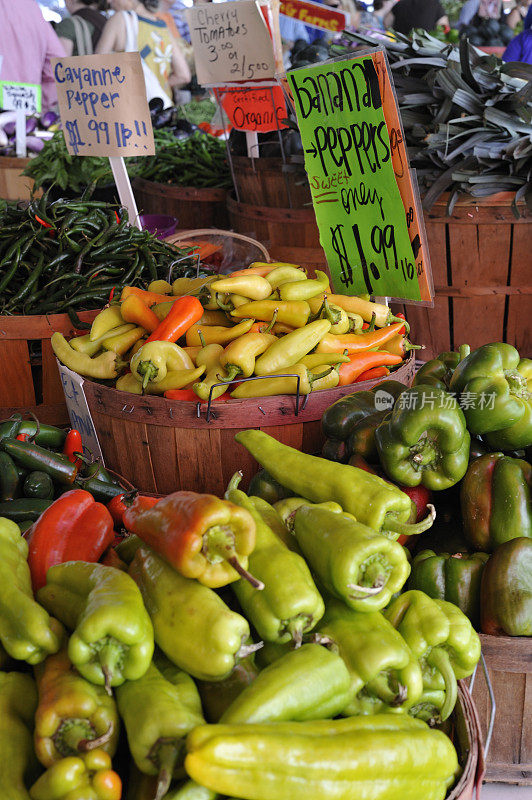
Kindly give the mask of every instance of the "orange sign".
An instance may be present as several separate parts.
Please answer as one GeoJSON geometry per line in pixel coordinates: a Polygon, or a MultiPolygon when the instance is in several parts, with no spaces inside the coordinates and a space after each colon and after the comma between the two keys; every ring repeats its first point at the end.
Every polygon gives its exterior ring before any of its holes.
{"type": "Polygon", "coordinates": [[[345,29],[349,21],[349,17],[345,12],[333,9],[328,6],[304,0],[281,0],[280,5],[280,13],[288,17],[295,19],[311,27],[327,30],[334,33],[338,33],[345,29]]]}
{"type": "Polygon", "coordinates": [[[215,90],[224,109],[234,128],[244,131],[257,132],[269,132],[288,127],[281,121],[287,118],[287,109],[282,89],[278,86],[257,89],[252,88],[240,89],[219,89],[215,90]]]}

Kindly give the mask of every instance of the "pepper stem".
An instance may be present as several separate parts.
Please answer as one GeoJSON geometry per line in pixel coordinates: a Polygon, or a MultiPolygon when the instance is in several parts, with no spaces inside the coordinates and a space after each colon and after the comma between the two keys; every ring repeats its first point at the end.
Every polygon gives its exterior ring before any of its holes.
{"type": "Polygon", "coordinates": [[[410,331],[410,327],[408,322],[400,317],[398,317],[394,315],[390,315],[388,319],[388,324],[391,324],[401,322],[405,328],[405,332],[407,336],[408,335],[410,331]]]}
{"type": "Polygon", "coordinates": [[[243,477],[243,473],[240,469],[240,471],[235,472],[229,482],[226,490],[225,497],[232,491],[237,490],[241,481],[243,477]]]}
{"type": "Polygon", "coordinates": [[[250,644],[242,644],[236,654],[237,658],[241,660],[251,655],[259,650],[264,646],[264,641],[259,641],[261,642],[250,644]]]}
{"type": "Polygon", "coordinates": [[[198,329],[198,334],[202,348],[205,348],[206,346],[206,342],[204,337],[203,332],[201,329],[198,329]]]}
{"type": "Polygon", "coordinates": [[[330,306],[327,299],[327,295],[324,295],[324,298],[320,315],[322,318],[326,318],[332,325],[338,324],[341,319],[341,311],[335,309],[330,306]],[[322,315],[326,315],[323,317],[322,315]]]}
{"type": "Polygon", "coordinates": [[[471,350],[470,346],[466,344],[464,344],[459,347],[460,362],[462,361],[470,354],[471,350]]]}
{"type": "Polygon", "coordinates": [[[153,362],[149,361],[143,362],[141,361],[137,368],[138,373],[143,376],[142,387],[144,391],[146,389],[150,381],[154,379],[157,375],[159,371],[157,367],[153,362]]]}
{"type": "Polygon", "coordinates": [[[104,684],[107,694],[111,696],[112,692],[111,688],[114,675],[114,671],[120,659],[121,655],[119,648],[118,648],[110,642],[108,642],[99,650],[99,659],[102,672],[104,679],[104,684]]]}
{"type": "Polygon", "coordinates": [[[351,599],[358,600],[367,599],[365,598],[375,596],[382,591],[386,583],[386,579],[382,576],[378,576],[372,587],[368,587],[353,583],[347,584],[347,588],[362,593],[361,596],[356,596],[350,595],[351,599]]]}
{"type": "Polygon", "coordinates": [[[436,510],[433,504],[426,504],[430,514],[418,523],[410,523],[402,522],[387,515],[386,515],[383,527],[385,531],[399,534],[412,535],[418,535],[429,529],[433,524],[436,518],[436,510]]]}
{"type": "Polygon", "coordinates": [[[113,724],[111,721],[106,732],[99,736],[91,739],[86,738],[81,740],[78,744],[78,751],[84,753],[105,746],[110,740],[113,734],[114,728],[113,724]]]}
{"type": "Polygon", "coordinates": [[[235,537],[233,532],[229,526],[218,525],[210,527],[203,536],[203,540],[202,553],[211,564],[219,563],[226,560],[240,576],[246,580],[256,589],[260,590],[264,589],[264,583],[256,579],[239,562],[235,548],[235,537]]]}
{"type": "Polygon", "coordinates": [[[224,311],[229,312],[233,310],[235,305],[231,302],[227,303],[224,303],[221,299],[220,294],[217,294],[216,298],[216,302],[219,308],[224,311]]]}
{"type": "Polygon", "coordinates": [[[376,322],[376,315],[377,314],[373,313],[372,314],[371,320],[368,327],[365,332],[367,333],[372,332],[375,330],[376,322]]]}
{"type": "Polygon", "coordinates": [[[267,327],[263,330],[261,330],[261,333],[269,333],[272,329],[276,322],[279,310],[278,308],[275,308],[273,313],[272,318],[267,327]]]}
{"type": "Polygon", "coordinates": [[[219,375],[217,376],[221,382],[226,382],[228,383],[234,380],[242,371],[237,365],[232,364],[225,365],[226,378],[219,375]]]}
{"type": "Polygon", "coordinates": [[[311,385],[315,382],[329,375],[335,368],[334,366],[330,366],[328,369],[320,373],[316,374],[309,372],[309,381],[311,385]]]}
{"type": "Polygon", "coordinates": [[[448,718],[454,709],[457,699],[457,683],[455,675],[451,665],[448,653],[441,647],[433,648],[426,659],[426,663],[440,672],[444,680],[445,686],[445,700],[440,712],[442,722],[448,718]]]}
{"type": "Polygon", "coordinates": [[[94,728],[86,718],[73,718],[72,719],[64,720],[52,738],[55,746],[61,756],[66,757],[77,753],[81,751],[80,745],[94,734],[94,728]]]}
{"type": "Polygon", "coordinates": [[[152,760],[155,760],[159,768],[156,792],[154,800],[161,800],[167,794],[179,756],[183,749],[183,743],[170,738],[169,740],[160,740],[155,744],[156,752],[152,760]]]}
{"type": "Polygon", "coordinates": [[[425,349],[425,345],[416,345],[412,343],[407,339],[406,338],[403,344],[404,351],[407,352],[414,350],[425,349]]]}

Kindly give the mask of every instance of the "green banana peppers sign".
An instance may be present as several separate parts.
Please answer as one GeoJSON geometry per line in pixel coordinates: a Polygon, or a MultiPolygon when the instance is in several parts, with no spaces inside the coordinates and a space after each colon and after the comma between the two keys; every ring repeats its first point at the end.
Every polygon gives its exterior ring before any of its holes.
{"type": "MultiPolygon", "coordinates": [[[[372,54],[322,63],[290,71],[287,75],[302,138],[305,160],[321,242],[325,252],[335,288],[339,292],[350,295],[364,293],[418,301],[426,298],[426,291],[420,292],[420,277],[425,275],[420,255],[420,235],[412,236],[413,207],[406,211],[394,170],[394,150],[403,145],[401,128],[388,129],[379,77],[372,54]]],[[[385,103],[395,103],[389,79],[383,86],[390,88],[385,103]]]]}

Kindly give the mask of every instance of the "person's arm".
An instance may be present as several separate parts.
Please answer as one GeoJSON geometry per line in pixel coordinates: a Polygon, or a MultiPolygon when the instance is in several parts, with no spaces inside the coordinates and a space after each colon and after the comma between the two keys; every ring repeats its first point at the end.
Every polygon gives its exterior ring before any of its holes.
{"type": "Polygon", "coordinates": [[[116,13],[106,22],[96,48],[96,53],[101,54],[117,52],[124,52],[126,43],[126,35],[125,22],[121,13],[116,13]]]}
{"type": "Polygon", "coordinates": [[[185,58],[179,47],[175,41],[172,41],[172,72],[169,78],[169,85],[172,87],[179,88],[189,83],[191,79],[191,73],[185,58]]]}
{"type": "Polygon", "coordinates": [[[386,29],[395,27],[394,26],[394,22],[395,20],[393,12],[389,12],[384,16],[383,23],[386,29]]]}
{"type": "Polygon", "coordinates": [[[521,61],[522,55],[522,45],[524,34],[522,33],[515,37],[511,40],[502,56],[502,60],[505,62],[516,62],[521,61]]]}
{"type": "Polygon", "coordinates": [[[391,16],[393,22],[393,14],[391,14],[391,11],[398,1],[399,0],[385,0],[385,1],[380,9],[374,11],[375,16],[383,20],[384,23],[386,23],[386,18],[391,16]]]}
{"type": "Polygon", "coordinates": [[[42,23],[44,27],[44,35],[46,43],[46,51],[41,74],[42,98],[42,105],[43,111],[48,110],[57,103],[57,95],[51,62],[51,58],[60,58],[66,55],[63,47],[58,37],[50,24],[42,18],[42,23]]]}

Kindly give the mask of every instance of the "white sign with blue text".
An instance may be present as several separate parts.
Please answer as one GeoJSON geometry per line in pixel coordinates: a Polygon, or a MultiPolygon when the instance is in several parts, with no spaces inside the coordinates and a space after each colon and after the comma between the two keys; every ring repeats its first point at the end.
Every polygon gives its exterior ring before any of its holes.
{"type": "Polygon", "coordinates": [[[57,361],[61,381],[72,428],[79,431],[82,438],[84,454],[99,459],[103,462],[103,457],[98,438],[88,406],[83,387],[84,381],[82,377],[57,361]]]}

